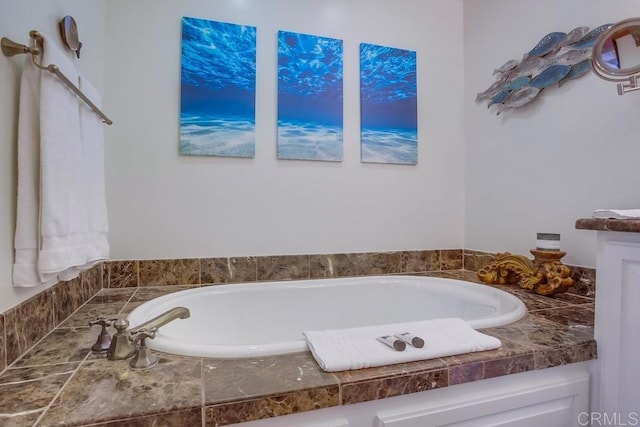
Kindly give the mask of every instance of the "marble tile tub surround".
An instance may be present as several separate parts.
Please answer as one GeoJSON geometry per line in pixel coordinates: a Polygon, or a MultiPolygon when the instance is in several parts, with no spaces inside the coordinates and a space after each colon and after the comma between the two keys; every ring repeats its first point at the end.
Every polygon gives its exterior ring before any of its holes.
{"type": "MultiPolygon", "coordinates": [[[[4,369],[77,309],[101,288],[119,288],[188,285],[246,282],[268,280],[306,279],[385,274],[408,274],[463,269],[475,271],[490,263],[494,254],[480,251],[455,249],[409,251],[253,257],[214,258],[164,260],[143,260],[111,261],[96,266],[69,282],[62,282],[0,315],[0,372],[4,369]]],[[[595,269],[571,266],[575,285],[569,292],[590,297],[595,296],[595,269]]]]}
{"type": "Polygon", "coordinates": [[[112,261],[105,263],[104,276],[105,287],[114,288],[148,286],[231,283],[277,280],[328,278],[354,276],[408,273],[461,269],[463,265],[463,251],[459,249],[328,254],[292,255],[218,258],[112,261]]]}
{"type": "Polygon", "coordinates": [[[8,366],[73,313],[103,287],[116,288],[212,284],[246,282],[269,280],[301,279],[366,275],[423,272],[462,268],[462,249],[440,250],[341,254],[222,258],[115,261],[100,263],[73,280],[59,283],[0,315],[0,373],[8,366]]]}
{"type": "MultiPolygon", "coordinates": [[[[495,254],[473,250],[451,249],[434,250],[333,254],[291,255],[256,257],[207,258],[195,259],[113,261],[105,263],[103,285],[110,288],[203,284],[232,283],[277,280],[329,278],[356,276],[392,274],[405,274],[462,269],[476,271],[490,263],[495,254]]],[[[585,296],[595,296],[595,270],[583,267],[570,266],[575,284],[571,292],[585,296]]]]}
{"type": "MultiPolygon", "coordinates": [[[[519,296],[530,309],[529,315],[516,323],[483,331],[501,339],[504,347],[496,350],[354,371],[327,373],[321,370],[308,352],[252,359],[220,359],[183,357],[159,353],[159,365],[148,371],[131,371],[125,361],[112,362],[91,354],[89,350],[100,328],[89,328],[86,323],[97,313],[111,315],[128,313],[142,301],[189,287],[184,285],[103,289],[0,375],[0,426],[93,425],[97,426],[188,425],[218,426],[341,405],[353,404],[511,374],[589,360],[596,358],[596,346],[592,336],[594,299],[568,294],[552,298],[529,293],[512,286],[495,286],[519,296]]],[[[472,271],[430,271],[423,274],[477,281],[472,271]]]]}
{"type": "Polygon", "coordinates": [[[103,266],[101,263],[81,273],[79,277],[70,281],[60,282],[22,303],[0,314],[0,372],[14,361],[45,336],[97,293],[102,288],[103,266]]]}

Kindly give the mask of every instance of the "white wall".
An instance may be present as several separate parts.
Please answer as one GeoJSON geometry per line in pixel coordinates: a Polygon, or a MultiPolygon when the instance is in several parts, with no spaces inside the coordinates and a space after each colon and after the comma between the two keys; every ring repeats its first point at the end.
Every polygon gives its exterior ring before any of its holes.
{"type": "Polygon", "coordinates": [[[636,0],[565,0],[560,2],[553,0],[468,0],[464,2],[465,136],[465,181],[466,199],[465,248],[526,254],[535,246],[536,232],[558,232],[562,234],[561,247],[568,252],[564,262],[595,267],[595,232],[574,229],[575,219],[589,217],[596,208],[640,208],[640,126],[640,92],[617,96],[615,84],[599,79],[592,72],[562,87],[545,90],[538,100],[529,106],[497,116],[488,111],[485,103],[475,104],[475,93],[484,91],[492,82],[491,72],[510,59],[519,59],[547,33],[555,31],[567,32],[576,27],[585,25],[594,28],[600,25],[640,15],[636,0]]]}
{"type": "MultiPolygon", "coordinates": [[[[30,30],[35,29],[47,35],[61,46],[58,29],[58,21],[66,15],[72,15],[78,23],[80,38],[84,45],[81,51],[81,60],[76,61],[79,70],[93,82],[97,88],[102,89],[103,76],[104,24],[105,9],[103,0],[94,0],[90,2],[81,0],[0,0],[0,37],[6,37],[23,44],[28,44],[30,30]]],[[[13,240],[15,225],[17,170],[16,162],[17,118],[19,92],[20,72],[27,55],[22,55],[9,58],[0,55],[0,312],[18,303],[43,290],[43,288],[21,289],[13,289],[11,282],[11,277],[13,258],[13,240]]]]}
{"type": "MultiPolygon", "coordinates": [[[[638,15],[635,0],[569,0],[563,1],[473,0],[461,1],[437,0],[374,1],[226,0],[154,1],[0,0],[0,34],[26,43],[30,28],[56,35],[58,19],[67,13],[76,16],[85,47],[78,66],[103,92],[105,111],[116,123],[107,130],[107,183],[113,259],[345,252],[455,247],[525,253],[535,245],[535,232],[560,232],[568,263],[595,266],[595,232],[574,230],[575,219],[589,216],[593,209],[605,207],[632,208],[640,203],[638,163],[640,156],[638,112],[640,95],[633,93],[618,98],[613,85],[590,74],[561,88],[548,89],[535,104],[497,117],[473,99],[492,82],[491,71],[510,58],[518,58],[548,32],[602,24],[638,15]],[[189,16],[258,26],[257,143],[255,160],[178,156],[180,17],[189,16]],[[345,160],[341,163],[276,161],[276,31],[287,30],[343,39],[345,55],[345,160]],[[419,166],[363,165],[359,163],[358,43],[371,42],[418,51],[419,123],[419,166]]],[[[15,290],[10,286],[15,216],[17,98],[20,68],[24,58],[0,58],[0,232],[0,312],[43,289],[15,290]]]]}
{"type": "Polygon", "coordinates": [[[268,0],[185,0],[108,0],[107,13],[104,107],[115,123],[107,131],[107,187],[113,259],[130,259],[373,251],[462,247],[464,207],[462,105],[462,0],[406,0],[398,3],[384,0],[268,0]],[[178,155],[181,16],[257,26],[256,159],[186,157],[178,155]],[[276,160],[277,30],[285,30],[342,39],[344,43],[344,162],[332,163],[276,160]],[[359,145],[359,45],[362,41],[418,51],[419,165],[415,166],[360,164],[359,145]]]}

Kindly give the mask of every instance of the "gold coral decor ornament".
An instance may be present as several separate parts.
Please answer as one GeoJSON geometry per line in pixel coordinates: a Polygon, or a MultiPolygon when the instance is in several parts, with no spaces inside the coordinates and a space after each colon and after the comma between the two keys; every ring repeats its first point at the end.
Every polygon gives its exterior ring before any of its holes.
{"type": "Polygon", "coordinates": [[[519,284],[521,288],[531,290],[540,295],[549,295],[564,292],[573,285],[573,280],[570,276],[570,269],[560,261],[567,252],[536,250],[530,250],[534,257],[534,262],[522,255],[514,255],[508,252],[498,253],[491,264],[477,272],[478,278],[485,283],[494,284],[519,284]]]}

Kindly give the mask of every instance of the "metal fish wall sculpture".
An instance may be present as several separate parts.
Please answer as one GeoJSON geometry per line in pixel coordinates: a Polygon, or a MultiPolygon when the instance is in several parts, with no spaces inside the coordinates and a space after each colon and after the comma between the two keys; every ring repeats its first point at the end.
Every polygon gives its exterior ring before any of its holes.
{"type": "Polygon", "coordinates": [[[565,52],[561,54],[559,53],[553,57],[549,57],[549,63],[552,64],[573,65],[591,57],[592,49],[590,48],[584,48],[586,49],[574,50],[570,50],[565,52]]]}
{"type": "Polygon", "coordinates": [[[606,24],[589,31],[589,27],[583,26],[574,29],[567,33],[561,32],[553,32],[543,36],[534,47],[523,55],[523,59],[519,61],[514,59],[508,61],[493,71],[496,81],[483,92],[477,94],[475,103],[487,100],[487,108],[491,107],[498,114],[510,109],[518,108],[528,104],[537,98],[540,93],[557,84],[560,88],[569,81],[579,78],[590,70],[592,49],[599,35],[610,28],[612,24],[606,24]]]}
{"type": "Polygon", "coordinates": [[[543,89],[557,83],[569,73],[572,66],[566,65],[555,64],[548,67],[530,81],[529,86],[541,89],[543,89]]]}
{"type": "Polygon", "coordinates": [[[546,65],[548,61],[546,59],[539,57],[529,57],[513,69],[509,74],[510,77],[530,76],[538,70],[546,65]]]}
{"type": "Polygon", "coordinates": [[[527,76],[522,76],[524,77],[519,77],[507,83],[505,87],[492,98],[488,103],[487,108],[491,107],[493,105],[498,104],[505,103],[510,96],[516,91],[521,88],[529,84],[532,79],[527,76]]]}
{"type": "Polygon", "coordinates": [[[566,38],[567,34],[563,32],[554,32],[546,35],[541,39],[537,45],[526,54],[523,59],[534,56],[539,57],[543,56],[550,52],[563,42],[566,38]]]}
{"type": "Polygon", "coordinates": [[[496,110],[496,114],[500,114],[504,111],[508,109],[517,108],[527,104],[534,100],[542,90],[542,89],[535,87],[529,86],[525,86],[515,91],[502,103],[497,105],[496,110]]]}
{"type": "Polygon", "coordinates": [[[599,27],[591,31],[583,37],[575,42],[575,43],[571,45],[573,49],[579,49],[592,48],[600,34],[601,34],[612,26],[611,22],[610,24],[606,24],[599,27]]]}
{"type": "Polygon", "coordinates": [[[566,37],[564,41],[560,43],[558,47],[562,47],[566,45],[570,45],[575,43],[586,35],[589,31],[589,27],[585,26],[581,26],[574,29],[569,32],[566,37]]]}
{"type": "Polygon", "coordinates": [[[562,87],[567,81],[575,79],[583,75],[588,72],[591,68],[591,59],[587,59],[579,63],[572,65],[570,70],[568,74],[559,81],[559,87],[562,87]]]}
{"type": "Polygon", "coordinates": [[[502,74],[513,69],[514,68],[518,65],[519,61],[515,60],[509,60],[504,64],[500,67],[495,70],[494,70],[493,74],[502,74]]]}

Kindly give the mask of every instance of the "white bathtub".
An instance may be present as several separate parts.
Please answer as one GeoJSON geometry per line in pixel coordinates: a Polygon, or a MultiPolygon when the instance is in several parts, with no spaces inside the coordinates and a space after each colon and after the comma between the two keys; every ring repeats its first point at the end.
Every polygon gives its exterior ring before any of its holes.
{"type": "Polygon", "coordinates": [[[128,319],[134,327],[172,307],[183,306],[190,310],[191,318],[175,320],[159,329],[155,339],[147,341],[149,347],[164,352],[191,356],[214,357],[251,357],[305,351],[307,347],[302,335],[302,331],[355,327],[459,316],[476,329],[502,325],[516,321],[526,314],[526,307],[517,297],[492,287],[451,279],[411,276],[367,276],[351,278],[268,282],[209,286],[176,292],[148,301],[131,312],[128,319]]]}

